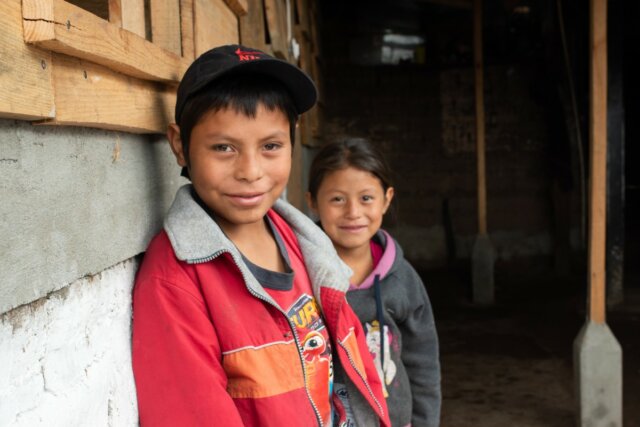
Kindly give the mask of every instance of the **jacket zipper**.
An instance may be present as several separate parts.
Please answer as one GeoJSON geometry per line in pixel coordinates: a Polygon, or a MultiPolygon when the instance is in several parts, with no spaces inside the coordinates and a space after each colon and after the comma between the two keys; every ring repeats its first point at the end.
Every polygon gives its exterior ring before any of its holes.
{"type": "MultiPolygon", "coordinates": [[[[293,334],[296,345],[297,352],[302,366],[305,392],[312,407],[317,420],[320,427],[323,427],[322,420],[316,405],[310,395],[307,384],[307,375],[305,363],[301,353],[301,346],[297,332],[291,321],[283,310],[247,286],[246,286],[247,290],[255,297],[270,305],[280,312],[285,318],[293,334]]],[[[207,257],[196,259],[189,261],[189,264],[196,264],[208,262],[216,258],[223,253],[229,253],[237,266],[239,263],[231,252],[227,250],[220,250],[207,257]]],[[[241,274],[246,285],[247,279],[243,271],[239,268],[241,274]]]]}
{"type": "Polygon", "coordinates": [[[338,343],[344,350],[352,367],[360,377],[368,391],[371,397],[378,407],[381,414],[384,415],[384,411],[378,400],[377,400],[370,387],[368,383],[362,374],[356,366],[348,349],[338,340],[338,343]]]}

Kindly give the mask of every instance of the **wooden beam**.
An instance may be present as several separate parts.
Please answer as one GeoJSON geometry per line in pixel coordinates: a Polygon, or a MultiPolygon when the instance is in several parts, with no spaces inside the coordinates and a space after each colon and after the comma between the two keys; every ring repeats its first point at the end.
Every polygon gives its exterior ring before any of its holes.
{"type": "Polygon", "coordinates": [[[589,234],[589,316],[592,322],[601,324],[605,322],[605,251],[606,229],[607,139],[607,0],[590,0],[590,36],[589,43],[591,55],[590,70],[590,177],[589,234]]]}
{"type": "Polygon", "coordinates": [[[0,33],[0,117],[31,120],[53,117],[55,114],[51,73],[51,53],[25,44],[22,35],[22,9],[20,0],[2,0],[0,4],[0,19],[2,26],[0,33]]]}
{"type": "Polygon", "coordinates": [[[248,0],[249,2],[247,14],[239,18],[239,22],[240,40],[243,45],[252,47],[268,53],[270,47],[266,42],[265,12],[264,7],[263,0],[248,0]]]}
{"type": "Polygon", "coordinates": [[[192,60],[195,59],[194,23],[194,0],[180,0],[181,33],[182,41],[182,56],[186,59],[192,60]]]}
{"type": "Polygon", "coordinates": [[[485,123],[484,100],[483,63],[482,40],[482,0],[474,0],[474,53],[475,87],[476,133],[477,169],[477,184],[478,234],[483,235],[487,234],[487,212],[486,189],[485,123]]]}
{"type": "Polygon", "coordinates": [[[143,38],[146,38],[146,24],[144,0],[119,0],[121,4],[122,14],[122,28],[131,32],[143,38]]]}
{"type": "Polygon", "coordinates": [[[227,5],[238,17],[246,15],[248,12],[248,8],[249,8],[247,0],[224,0],[227,5]]]}
{"type": "Polygon", "coordinates": [[[53,54],[53,76],[56,111],[55,119],[43,122],[43,124],[62,125],[75,125],[125,131],[137,133],[164,133],[169,122],[173,121],[173,111],[175,107],[175,89],[166,87],[158,83],[139,80],[110,70],[102,66],[83,60],[59,54],[53,54]]]}
{"type": "Polygon", "coordinates": [[[178,55],[181,55],[181,24],[179,0],[149,0],[151,27],[151,39],[153,43],[165,49],[178,55]]]}
{"type": "Polygon", "coordinates": [[[194,7],[194,14],[195,20],[194,29],[195,49],[196,57],[212,48],[217,46],[229,44],[237,44],[239,40],[238,18],[236,16],[222,0],[195,0],[194,7]]]}
{"type": "Polygon", "coordinates": [[[175,83],[179,81],[190,62],[128,31],[122,29],[78,7],[61,0],[23,0],[24,38],[26,42],[54,51],[98,63],[125,74],[144,79],[175,83]]]}

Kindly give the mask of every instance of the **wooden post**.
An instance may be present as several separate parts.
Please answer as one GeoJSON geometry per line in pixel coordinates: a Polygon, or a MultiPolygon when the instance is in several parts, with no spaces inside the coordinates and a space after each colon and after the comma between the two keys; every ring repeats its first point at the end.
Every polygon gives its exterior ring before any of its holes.
{"type": "Polygon", "coordinates": [[[476,133],[477,169],[477,196],[478,218],[478,232],[473,246],[471,259],[472,267],[473,303],[480,305],[492,305],[495,301],[494,276],[495,252],[487,231],[486,169],[485,162],[486,155],[485,132],[483,65],[482,38],[482,0],[474,0],[473,4],[474,10],[474,50],[476,133]]]}
{"type": "Polygon", "coordinates": [[[594,323],[605,323],[605,245],[606,223],[606,184],[607,162],[607,9],[606,0],[590,0],[590,49],[591,53],[590,76],[590,170],[589,241],[589,316],[594,323]]]}
{"type": "Polygon", "coordinates": [[[483,71],[482,32],[482,0],[474,0],[474,56],[475,78],[476,125],[477,161],[477,190],[478,222],[478,234],[483,235],[487,234],[487,213],[485,151],[486,147],[485,140],[485,127],[483,71]]]}

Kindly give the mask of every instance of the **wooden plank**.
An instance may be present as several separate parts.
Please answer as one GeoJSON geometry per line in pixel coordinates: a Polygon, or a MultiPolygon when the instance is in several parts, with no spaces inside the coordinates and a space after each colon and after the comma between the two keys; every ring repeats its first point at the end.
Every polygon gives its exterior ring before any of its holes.
{"type": "Polygon", "coordinates": [[[289,56],[288,47],[286,21],[286,6],[283,2],[283,0],[264,0],[265,12],[268,31],[271,43],[271,47],[274,55],[279,58],[287,60],[289,56]]]}
{"type": "Polygon", "coordinates": [[[159,83],[140,80],[112,71],[102,66],[83,60],[59,54],[53,54],[53,76],[56,111],[56,118],[42,124],[85,126],[139,133],[165,133],[168,122],[173,121],[173,111],[175,107],[175,89],[166,87],[159,83]]]}
{"type": "Polygon", "coordinates": [[[227,5],[238,17],[246,15],[248,12],[248,8],[249,8],[247,0],[224,0],[227,5]]]}
{"type": "Polygon", "coordinates": [[[590,292],[589,305],[589,316],[592,321],[600,324],[605,322],[605,253],[606,231],[606,195],[607,173],[607,4],[606,0],[590,0],[590,49],[591,53],[590,74],[590,177],[589,234],[589,286],[590,292]]]}
{"type": "Polygon", "coordinates": [[[265,11],[264,9],[263,0],[248,0],[248,13],[239,19],[240,41],[243,45],[258,49],[267,52],[271,48],[266,42],[265,11]]]}
{"type": "Polygon", "coordinates": [[[144,0],[119,0],[121,4],[122,14],[122,28],[131,32],[143,38],[146,38],[146,28],[145,11],[144,0]]]}
{"type": "Polygon", "coordinates": [[[217,46],[229,44],[237,44],[239,40],[238,18],[236,16],[222,0],[195,0],[194,7],[194,29],[195,49],[196,57],[212,48],[217,46]]]}
{"type": "Polygon", "coordinates": [[[303,34],[308,37],[309,35],[309,25],[308,0],[295,0],[297,22],[294,23],[299,26],[303,34]]]}
{"type": "Polygon", "coordinates": [[[177,83],[190,63],[177,55],[161,48],[131,32],[124,30],[81,9],[62,0],[23,0],[24,38],[29,43],[61,53],[98,63],[125,74],[144,79],[177,83]]]}
{"type": "Polygon", "coordinates": [[[22,9],[20,0],[2,0],[0,4],[0,19],[2,26],[0,33],[0,117],[30,120],[52,117],[55,115],[51,71],[51,53],[25,44],[22,35],[22,9]]]}
{"type": "Polygon", "coordinates": [[[181,30],[182,42],[182,56],[187,59],[191,60],[195,59],[194,27],[194,5],[193,0],[181,0],[180,3],[181,30]]]}
{"type": "Polygon", "coordinates": [[[474,0],[474,56],[475,78],[476,141],[477,161],[477,186],[478,228],[478,234],[483,235],[487,234],[487,210],[486,189],[485,126],[484,97],[483,68],[482,37],[482,0],[474,0]]]}
{"type": "Polygon", "coordinates": [[[122,27],[122,7],[121,0],[108,0],[109,16],[109,22],[119,27],[122,27]]]}
{"type": "Polygon", "coordinates": [[[178,55],[181,55],[181,24],[179,0],[149,0],[151,27],[151,41],[155,44],[165,49],[178,55]]]}

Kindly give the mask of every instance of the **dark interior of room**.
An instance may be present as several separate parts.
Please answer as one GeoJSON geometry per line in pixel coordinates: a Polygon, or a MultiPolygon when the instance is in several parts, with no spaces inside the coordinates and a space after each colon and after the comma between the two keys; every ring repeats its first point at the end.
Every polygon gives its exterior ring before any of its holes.
{"type": "MultiPolygon", "coordinates": [[[[440,337],[443,378],[443,426],[574,426],[573,342],[585,318],[587,282],[586,200],[589,170],[589,8],[575,0],[508,0],[483,2],[483,49],[487,152],[488,228],[497,250],[495,266],[496,305],[480,308],[470,301],[470,250],[476,227],[476,191],[473,24],[472,2],[453,0],[326,1],[322,1],[321,29],[325,127],[322,138],[365,137],[381,148],[394,171],[397,200],[394,217],[385,222],[425,281],[435,312],[440,337]]],[[[640,156],[636,143],[638,102],[637,68],[639,4],[612,0],[609,4],[609,190],[607,283],[619,280],[623,299],[609,306],[608,323],[624,350],[624,427],[640,427],[640,410],[635,403],[640,395],[640,346],[634,336],[640,324],[640,273],[639,258],[640,175],[634,164],[640,156]]]]}

